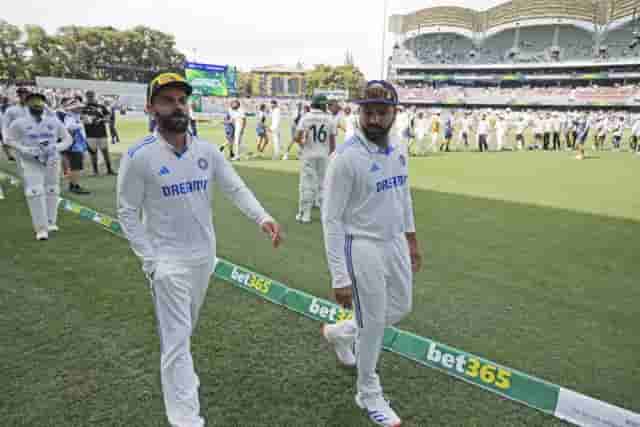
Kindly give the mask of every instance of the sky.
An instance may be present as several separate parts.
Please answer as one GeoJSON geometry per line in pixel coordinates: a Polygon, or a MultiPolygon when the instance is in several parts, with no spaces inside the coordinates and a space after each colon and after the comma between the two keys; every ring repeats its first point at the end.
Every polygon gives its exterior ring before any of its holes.
{"type": "MultiPolygon", "coordinates": [[[[380,78],[382,70],[383,17],[385,0],[320,0],[316,6],[310,1],[276,0],[264,1],[252,0],[210,1],[198,0],[60,0],[56,2],[46,2],[39,0],[21,0],[0,8],[0,17],[13,25],[38,24],[51,33],[63,25],[104,26],[109,25],[121,29],[131,28],[140,24],[173,34],[178,48],[190,60],[214,64],[235,65],[246,72],[254,67],[278,64],[293,66],[300,61],[309,69],[317,64],[342,65],[348,49],[352,54],[355,62],[368,79],[380,78]]],[[[463,6],[483,10],[505,2],[504,0],[457,0],[439,1],[417,0],[388,0],[387,15],[402,14],[433,6],[463,6]]],[[[393,42],[391,34],[386,34],[385,52],[388,57],[393,42]]]]}

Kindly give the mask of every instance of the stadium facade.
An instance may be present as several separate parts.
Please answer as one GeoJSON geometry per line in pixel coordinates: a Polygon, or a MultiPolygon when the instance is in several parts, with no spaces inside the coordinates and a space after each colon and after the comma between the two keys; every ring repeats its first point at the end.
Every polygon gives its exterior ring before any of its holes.
{"type": "MultiPolygon", "coordinates": [[[[422,9],[405,15],[392,15],[389,20],[389,29],[394,39],[394,49],[388,60],[388,77],[402,89],[413,90],[414,101],[420,97],[415,90],[425,87],[436,88],[444,86],[517,88],[524,87],[562,87],[575,88],[599,86],[623,86],[640,82],[640,26],[637,18],[638,0],[512,0],[486,10],[442,6],[422,9]]],[[[615,104],[636,104],[633,96],[615,104]]],[[[598,101],[603,105],[609,105],[607,99],[598,101]]]]}

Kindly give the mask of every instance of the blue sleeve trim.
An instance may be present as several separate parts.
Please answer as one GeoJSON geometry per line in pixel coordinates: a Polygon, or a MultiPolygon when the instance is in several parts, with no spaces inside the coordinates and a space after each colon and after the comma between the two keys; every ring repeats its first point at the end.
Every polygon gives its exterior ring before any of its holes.
{"type": "Polygon", "coordinates": [[[129,158],[132,158],[135,154],[138,151],[145,146],[146,146],[155,142],[157,138],[153,135],[151,135],[142,140],[142,142],[132,147],[128,150],[128,154],[129,158]]]}

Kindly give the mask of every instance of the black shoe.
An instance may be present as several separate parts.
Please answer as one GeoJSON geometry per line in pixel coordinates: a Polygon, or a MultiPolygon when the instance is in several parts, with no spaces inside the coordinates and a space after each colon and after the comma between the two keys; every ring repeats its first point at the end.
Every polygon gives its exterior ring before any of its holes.
{"type": "Polygon", "coordinates": [[[113,176],[117,176],[117,173],[112,170],[109,170],[107,173],[107,175],[113,176]]]}
{"type": "Polygon", "coordinates": [[[15,157],[12,156],[8,156],[8,161],[13,162],[17,161],[16,160],[15,157]]]}
{"type": "Polygon", "coordinates": [[[70,184],[69,191],[75,194],[82,195],[86,195],[91,194],[91,192],[83,188],[79,185],[76,185],[70,184]]]}

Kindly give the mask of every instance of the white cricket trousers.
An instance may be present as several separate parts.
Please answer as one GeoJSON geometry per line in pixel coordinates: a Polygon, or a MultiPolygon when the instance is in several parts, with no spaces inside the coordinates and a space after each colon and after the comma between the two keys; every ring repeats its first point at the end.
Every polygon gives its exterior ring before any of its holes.
{"type": "Polygon", "coordinates": [[[273,148],[273,152],[272,159],[277,160],[280,158],[280,130],[279,128],[277,129],[272,129],[271,131],[273,148]]]}
{"type": "Polygon", "coordinates": [[[234,132],[234,150],[235,156],[236,158],[240,158],[242,147],[243,130],[240,131],[234,132]]]}
{"type": "Polygon", "coordinates": [[[200,309],[204,300],[213,269],[214,255],[210,260],[193,265],[163,262],[158,263],[152,282],[155,310],[160,341],[161,358],[160,365],[162,389],[167,417],[171,427],[204,427],[204,421],[200,414],[200,408],[198,392],[199,380],[195,370],[190,348],[190,339],[195,329],[200,309]]]}
{"type": "Polygon", "coordinates": [[[308,214],[311,210],[314,204],[321,206],[323,198],[323,186],[329,159],[328,157],[316,157],[301,160],[301,166],[299,188],[299,213],[302,215],[308,214]]]}
{"type": "Polygon", "coordinates": [[[426,154],[427,148],[425,140],[426,135],[424,130],[417,130],[416,132],[416,136],[417,154],[422,155],[426,154]]]}
{"type": "Polygon", "coordinates": [[[32,159],[24,158],[18,152],[17,157],[18,171],[24,182],[24,190],[28,206],[31,214],[33,226],[35,231],[46,230],[49,225],[56,225],[57,221],[58,206],[60,190],[60,162],[58,158],[52,159],[45,165],[32,159]]]}
{"type": "Polygon", "coordinates": [[[384,329],[397,323],[410,312],[412,304],[412,274],[408,243],[404,234],[389,241],[384,241],[358,237],[348,236],[345,243],[345,256],[347,267],[353,286],[353,302],[356,320],[342,322],[340,329],[343,336],[348,336],[357,331],[356,344],[357,374],[357,392],[364,394],[382,393],[382,389],[376,368],[383,344],[384,329]]]}

